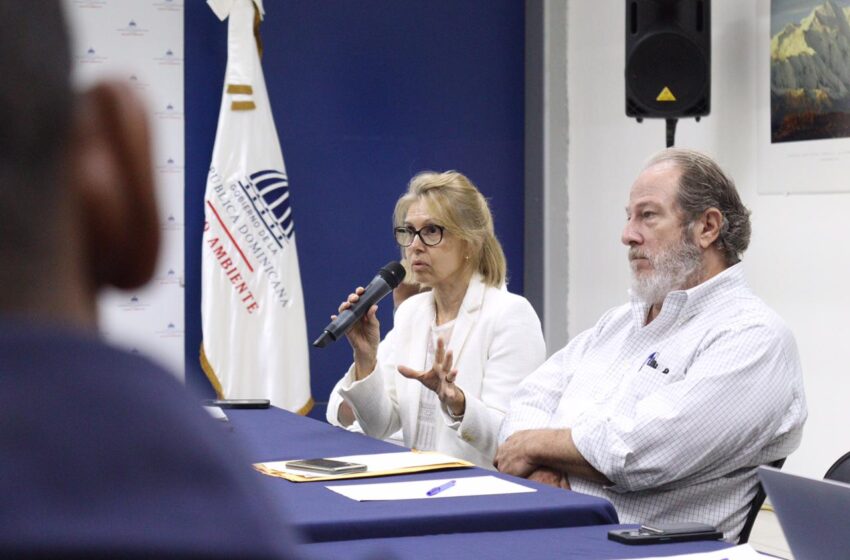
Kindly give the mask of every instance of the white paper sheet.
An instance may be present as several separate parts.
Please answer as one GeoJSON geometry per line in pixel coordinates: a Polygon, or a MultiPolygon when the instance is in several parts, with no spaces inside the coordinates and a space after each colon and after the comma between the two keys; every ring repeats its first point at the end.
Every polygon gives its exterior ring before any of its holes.
{"type": "Polygon", "coordinates": [[[412,499],[435,499],[457,497],[536,492],[536,489],[528,487],[493,476],[483,476],[452,479],[448,478],[419,481],[368,484],[340,486],[325,486],[330,490],[357,501],[399,500],[412,499]],[[447,483],[453,480],[456,482],[453,486],[432,496],[428,496],[428,491],[447,483]]]}

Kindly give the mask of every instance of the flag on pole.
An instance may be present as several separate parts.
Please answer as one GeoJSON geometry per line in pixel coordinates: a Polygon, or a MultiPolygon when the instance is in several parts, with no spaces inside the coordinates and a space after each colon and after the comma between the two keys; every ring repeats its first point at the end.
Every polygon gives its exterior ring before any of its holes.
{"type": "Polygon", "coordinates": [[[206,186],[202,276],[202,328],[201,365],[220,398],[267,398],[276,406],[306,415],[313,403],[310,393],[308,343],[288,179],[269,102],[260,61],[259,42],[253,31],[264,14],[261,0],[207,0],[220,20],[228,19],[228,59],[216,137],[206,186]]]}

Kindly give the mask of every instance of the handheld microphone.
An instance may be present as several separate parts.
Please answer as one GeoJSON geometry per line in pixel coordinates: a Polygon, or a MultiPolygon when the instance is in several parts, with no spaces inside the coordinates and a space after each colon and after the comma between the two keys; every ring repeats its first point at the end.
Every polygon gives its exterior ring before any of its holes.
{"type": "Polygon", "coordinates": [[[398,286],[405,277],[406,272],[403,266],[398,262],[392,261],[382,268],[366,287],[364,292],[354,304],[340,313],[324,330],[322,334],[313,342],[313,346],[321,348],[345,335],[356,322],[363,317],[372,306],[398,286]]]}

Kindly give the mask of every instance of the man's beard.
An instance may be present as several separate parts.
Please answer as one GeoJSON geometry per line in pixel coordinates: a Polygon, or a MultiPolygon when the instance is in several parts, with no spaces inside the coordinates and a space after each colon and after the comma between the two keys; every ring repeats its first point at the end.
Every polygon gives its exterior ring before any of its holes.
{"type": "Polygon", "coordinates": [[[634,295],[643,301],[650,304],[660,304],[670,292],[691,287],[700,271],[702,263],[702,253],[700,247],[689,239],[685,230],[680,240],[670,247],[663,249],[654,255],[648,253],[634,246],[629,249],[632,277],[631,288],[634,295]],[[649,260],[651,269],[642,273],[637,272],[632,259],[641,257],[649,260]]]}

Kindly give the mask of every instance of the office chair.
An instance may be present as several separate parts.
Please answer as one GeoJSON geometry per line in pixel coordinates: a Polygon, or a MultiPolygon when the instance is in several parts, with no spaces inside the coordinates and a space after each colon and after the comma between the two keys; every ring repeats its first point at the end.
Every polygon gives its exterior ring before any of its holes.
{"type": "Polygon", "coordinates": [[[824,476],[825,479],[833,480],[846,483],[850,483],[850,451],[838,459],[829,469],[824,476]]]}
{"type": "MultiPolygon", "coordinates": [[[[766,497],[766,494],[760,482],[758,482],[756,494],[753,499],[743,527],[739,536],[738,544],[742,544],[747,543],[756,518],[766,497]]],[[[769,464],[769,466],[779,469],[784,465],[785,457],[769,464]]]]}

